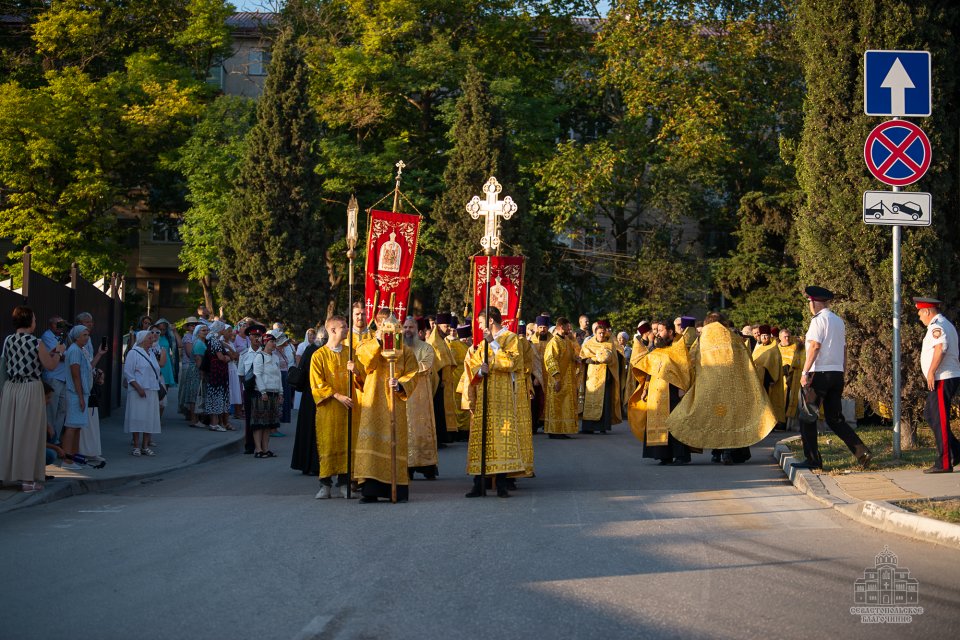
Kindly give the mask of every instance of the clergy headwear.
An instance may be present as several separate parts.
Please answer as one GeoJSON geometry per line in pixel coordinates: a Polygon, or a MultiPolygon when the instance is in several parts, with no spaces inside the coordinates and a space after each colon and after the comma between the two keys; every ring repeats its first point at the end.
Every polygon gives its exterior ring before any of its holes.
{"type": "Polygon", "coordinates": [[[458,338],[467,338],[472,337],[472,326],[469,324],[457,326],[456,331],[458,338]]]}
{"type": "Polygon", "coordinates": [[[420,316],[421,317],[416,317],[416,321],[418,330],[424,331],[429,330],[429,322],[426,317],[420,316]]]}
{"type": "Polygon", "coordinates": [[[441,312],[436,315],[435,323],[439,325],[442,324],[449,325],[453,324],[452,315],[448,312],[441,312]]]}
{"type": "Polygon", "coordinates": [[[641,336],[651,331],[652,327],[650,323],[644,320],[639,323],[637,327],[637,333],[641,336]]]}
{"type": "Polygon", "coordinates": [[[682,330],[687,328],[695,326],[696,318],[691,316],[682,316],[680,324],[682,330]]]}
{"type": "Polygon", "coordinates": [[[914,296],[913,301],[917,309],[932,308],[939,308],[943,301],[933,298],[915,297],[914,296]]]}
{"type": "Polygon", "coordinates": [[[760,335],[771,335],[771,329],[770,325],[760,325],[759,327],[759,331],[760,335]]]}
{"type": "Polygon", "coordinates": [[[825,288],[817,286],[809,286],[805,288],[805,293],[809,300],[824,302],[832,300],[835,296],[832,292],[825,288]]]}
{"type": "Polygon", "coordinates": [[[605,319],[600,319],[602,320],[598,320],[596,324],[598,328],[602,327],[608,330],[610,329],[610,325],[609,321],[605,319]]]}
{"type": "Polygon", "coordinates": [[[550,326],[550,317],[546,315],[538,315],[535,320],[536,326],[550,326]]]}

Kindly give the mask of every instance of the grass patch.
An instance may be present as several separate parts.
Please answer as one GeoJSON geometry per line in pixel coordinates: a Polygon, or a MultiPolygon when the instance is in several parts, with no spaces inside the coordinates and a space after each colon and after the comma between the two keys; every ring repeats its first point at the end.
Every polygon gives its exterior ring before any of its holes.
{"type": "MultiPolygon", "coordinates": [[[[899,460],[893,459],[893,433],[892,426],[875,425],[863,425],[855,431],[870,450],[874,458],[868,469],[887,471],[907,469],[920,469],[932,466],[936,457],[936,449],[932,435],[928,429],[922,428],[917,432],[918,448],[909,450],[903,449],[899,460]]],[[[828,429],[826,434],[819,434],[818,441],[825,472],[832,475],[863,470],[841,439],[828,429]]],[[[799,461],[803,459],[802,443],[798,440],[787,444],[799,461]]]]}
{"type": "Polygon", "coordinates": [[[949,498],[936,500],[927,499],[900,501],[895,504],[900,507],[912,512],[928,517],[947,522],[956,524],[960,524],[960,498],[949,498]]]}

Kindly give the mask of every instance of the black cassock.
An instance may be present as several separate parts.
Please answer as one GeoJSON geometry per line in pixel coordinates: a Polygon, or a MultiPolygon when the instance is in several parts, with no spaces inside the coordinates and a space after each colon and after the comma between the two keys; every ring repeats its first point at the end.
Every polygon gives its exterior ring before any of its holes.
{"type": "Polygon", "coordinates": [[[311,361],[314,354],[319,348],[316,344],[311,344],[305,349],[300,361],[301,383],[296,390],[302,394],[298,414],[290,468],[301,471],[305,475],[319,476],[319,458],[315,428],[316,412],[310,382],[311,361]]]}

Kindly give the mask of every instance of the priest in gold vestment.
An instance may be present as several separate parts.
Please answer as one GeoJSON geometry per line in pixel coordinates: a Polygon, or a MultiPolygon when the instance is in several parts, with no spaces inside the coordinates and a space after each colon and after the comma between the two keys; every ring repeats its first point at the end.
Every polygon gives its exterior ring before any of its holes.
{"type": "Polygon", "coordinates": [[[782,429],[794,426],[799,430],[799,424],[797,417],[799,394],[801,386],[800,379],[805,358],[804,344],[794,340],[791,333],[788,329],[782,329],[779,333],[778,348],[780,352],[784,371],[783,382],[785,405],[785,413],[786,423],[777,427],[782,429]]]}
{"type": "Polygon", "coordinates": [[[656,322],[637,328],[641,336],[651,335],[652,346],[648,346],[642,338],[635,340],[631,357],[631,371],[637,380],[637,386],[628,404],[628,417],[632,432],[643,444],[643,457],[657,459],[660,465],[683,465],[691,462],[691,452],[685,442],[674,437],[666,425],[671,413],[678,405],[682,396],[691,386],[691,369],[686,345],[682,337],[677,335],[672,325],[661,322],[656,322]]]}
{"type": "Polygon", "coordinates": [[[408,445],[407,466],[409,479],[413,479],[415,473],[421,473],[427,480],[435,480],[438,473],[437,439],[434,414],[433,393],[433,386],[435,354],[433,347],[418,337],[418,322],[414,317],[408,315],[403,324],[404,349],[413,353],[417,362],[418,370],[413,391],[409,393],[406,402],[407,438],[408,445]]]}
{"type": "Polygon", "coordinates": [[[470,356],[466,366],[470,381],[476,392],[468,449],[467,473],[474,476],[474,485],[467,497],[481,496],[481,461],[483,426],[486,421],[486,475],[496,476],[498,497],[508,497],[506,475],[525,473],[518,427],[518,404],[528,400],[518,398],[516,379],[523,367],[517,335],[502,327],[501,313],[495,306],[479,313],[480,326],[484,327],[484,340],[470,356]]]}
{"type": "Polygon", "coordinates": [[[438,377],[438,384],[433,396],[434,413],[437,432],[438,448],[444,448],[458,430],[456,411],[456,389],[460,374],[454,354],[447,339],[454,330],[451,326],[452,318],[451,313],[438,313],[435,320],[435,325],[427,338],[427,343],[435,350],[434,369],[438,377]]]}
{"type": "Polygon", "coordinates": [[[622,422],[620,392],[620,354],[611,339],[609,321],[599,320],[593,336],[585,340],[580,349],[580,360],[587,365],[581,433],[606,433],[615,425],[622,422]]]}
{"type": "Polygon", "coordinates": [[[552,439],[568,439],[578,430],[577,407],[577,386],[579,363],[577,357],[576,340],[573,334],[570,321],[564,317],[558,317],[555,332],[546,346],[544,357],[544,369],[545,411],[544,432],[552,439]]]}
{"type": "Polygon", "coordinates": [[[729,452],[725,462],[737,462],[738,452],[748,448],[765,437],[773,429],[776,419],[755,372],[750,353],[740,337],[725,326],[719,314],[713,313],[705,318],[703,330],[690,355],[693,371],[693,386],[666,421],[671,434],[691,446],[707,448],[729,452]]]}
{"type": "Polygon", "coordinates": [[[534,380],[540,378],[540,366],[536,352],[530,342],[526,338],[523,329],[517,334],[518,346],[522,361],[522,369],[516,379],[517,405],[518,409],[517,422],[517,430],[520,441],[521,454],[524,464],[524,472],[520,474],[512,474],[517,477],[534,477],[534,459],[532,415],[533,386],[534,380]]]}
{"type": "Polygon", "coordinates": [[[470,407],[464,405],[464,399],[467,391],[470,387],[464,367],[469,351],[472,347],[472,328],[470,324],[457,326],[447,343],[454,359],[455,365],[452,376],[455,381],[455,411],[457,431],[454,437],[456,441],[465,441],[469,438],[470,422],[470,407]]]}
{"type": "MultiPolygon", "coordinates": [[[[349,347],[345,342],[347,331],[347,319],[341,316],[333,316],[324,323],[328,334],[328,341],[314,353],[310,361],[309,382],[316,409],[315,427],[319,461],[319,472],[321,487],[316,496],[318,499],[347,496],[348,466],[347,438],[348,414],[352,412],[353,440],[355,444],[359,425],[359,403],[358,390],[362,389],[363,371],[355,368],[349,347]],[[353,389],[350,384],[350,371],[355,372],[353,389]],[[332,485],[336,475],[337,488],[334,492],[332,485]]],[[[302,411],[310,405],[304,403],[302,411]]]]}
{"type": "MultiPolygon", "coordinates": [[[[390,378],[389,362],[382,352],[383,330],[378,326],[375,338],[367,341],[357,349],[356,360],[365,375],[361,404],[360,424],[357,441],[355,477],[360,485],[363,502],[375,502],[380,498],[390,499],[392,470],[394,459],[391,447],[391,424],[390,395],[392,390],[394,406],[393,414],[396,426],[396,476],[398,501],[407,501],[409,493],[407,463],[407,425],[405,401],[415,388],[419,368],[414,353],[398,344],[399,353],[395,363],[394,378],[390,378]]],[[[382,325],[385,314],[378,314],[378,325],[382,325]]]]}
{"type": "Polygon", "coordinates": [[[753,350],[752,356],[757,372],[758,379],[766,392],[770,401],[771,407],[778,422],[785,422],[785,389],[783,385],[783,364],[781,354],[769,325],[760,325],[760,341],[753,350]]]}

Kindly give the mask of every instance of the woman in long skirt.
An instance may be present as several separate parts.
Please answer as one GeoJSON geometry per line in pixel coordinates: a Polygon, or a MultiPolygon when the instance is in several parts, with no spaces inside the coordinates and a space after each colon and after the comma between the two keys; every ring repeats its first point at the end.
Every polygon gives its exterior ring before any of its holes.
{"type": "Polygon", "coordinates": [[[159,394],[162,378],[160,365],[152,354],[152,349],[158,336],[152,331],[139,331],[136,337],[136,345],[128,352],[124,366],[124,377],[128,384],[124,426],[124,432],[133,435],[133,448],[131,452],[133,456],[154,456],[155,452],[150,448],[145,446],[141,447],[141,436],[145,445],[148,441],[149,434],[160,434],[161,428],[159,394]]]}
{"type": "Polygon", "coordinates": [[[271,458],[277,455],[269,449],[270,432],[279,426],[281,406],[283,401],[282,384],[279,366],[279,358],[276,352],[276,337],[268,332],[263,338],[263,346],[260,352],[253,355],[253,371],[256,379],[251,406],[250,425],[253,432],[255,447],[254,458],[271,458]]]}
{"type": "Polygon", "coordinates": [[[60,364],[64,350],[63,344],[50,351],[33,333],[36,327],[35,314],[28,306],[18,306],[13,311],[13,325],[17,332],[7,337],[2,348],[8,378],[0,391],[0,482],[7,484],[19,483],[23,492],[30,493],[42,490],[45,478],[46,416],[43,383],[40,378],[42,369],[53,370],[60,364]]]}
{"type": "Polygon", "coordinates": [[[193,356],[193,351],[197,322],[195,318],[189,317],[184,325],[184,335],[181,341],[181,361],[180,382],[178,390],[178,406],[180,413],[184,415],[189,425],[193,426],[197,421],[194,413],[199,384],[199,374],[193,356]]]}

